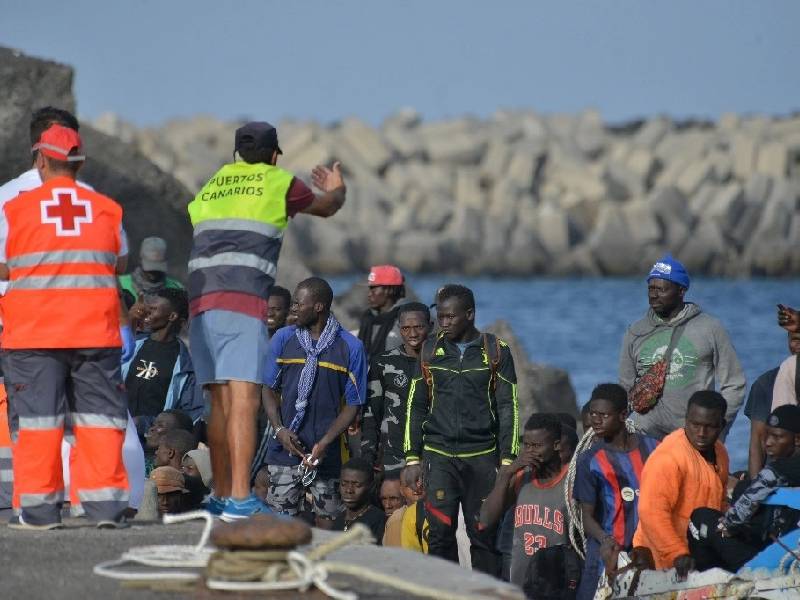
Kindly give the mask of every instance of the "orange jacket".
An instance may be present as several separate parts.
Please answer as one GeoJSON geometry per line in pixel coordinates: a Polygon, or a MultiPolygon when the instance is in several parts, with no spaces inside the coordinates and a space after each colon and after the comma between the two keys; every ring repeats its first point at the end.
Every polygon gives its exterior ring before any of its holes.
{"type": "Polygon", "coordinates": [[[115,268],[121,244],[120,233],[122,209],[116,202],[100,194],[76,185],[73,179],[58,176],[35,189],[21,194],[4,205],[4,211],[8,229],[5,250],[6,262],[10,271],[8,291],[0,302],[4,326],[1,342],[3,349],[50,348],[92,348],[117,347],[121,345],[119,329],[119,300],[115,268]]]}
{"type": "Polygon", "coordinates": [[[696,508],[705,507],[723,511],[729,464],[729,458],[723,443],[716,441],[716,467],[708,463],[691,445],[683,429],[679,429],[666,437],[650,456],[644,466],[640,484],[639,513],[639,524],[633,540],[634,546],[646,546],[652,551],[657,570],[671,568],[676,557],[688,554],[687,529],[691,514],[696,508]]]}

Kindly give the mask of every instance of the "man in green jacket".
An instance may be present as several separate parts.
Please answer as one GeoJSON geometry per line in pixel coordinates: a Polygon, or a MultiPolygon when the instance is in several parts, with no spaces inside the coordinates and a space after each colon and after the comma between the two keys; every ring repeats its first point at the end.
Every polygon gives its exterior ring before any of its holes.
{"type": "Polygon", "coordinates": [[[495,529],[478,527],[478,517],[482,502],[492,490],[499,464],[511,464],[519,450],[519,420],[515,371],[510,347],[491,334],[483,334],[475,328],[475,303],[472,291],[464,286],[451,284],[440,289],[437,295],[437,318],[441,330],[436,339],[425,343],[410,386],[405,430],[404,451],[413,480],[423,470],[427,494],[426,511],[429,522],[429,553],[456,561],[457,551],[455,535],[460,507],[462,508],[470,541],[473,568],[495,575],[499,572],[499,558],[494,546],[495,529]]]}
{"type": "Polygon", "coordinates": [[[184,289],[181,283],[167,275],[167,245],[165,240],[159,237],[148,237],[143,240],[140,247],[139,264],[132,273],[119,276],[120,285],[127,308],[130,309],[142,295],[151,295],[163,289],[184,289]]]}

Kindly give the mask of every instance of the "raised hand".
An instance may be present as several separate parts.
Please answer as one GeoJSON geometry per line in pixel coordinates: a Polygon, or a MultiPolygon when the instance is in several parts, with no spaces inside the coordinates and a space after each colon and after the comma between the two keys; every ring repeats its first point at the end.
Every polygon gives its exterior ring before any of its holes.
{"type": "Polygon", "coordinates": [[[790,307],[778,303],[778,322],[779,326],[792,333],[796,333],[800,332],[800,313],[796,310],[790,307]]]}
{"type": "Polygon", "coordinates": [[[332,170],[323,165],[319,165],[314,168],[311,175],[313,185],[323,192],[331,192],[339,188],[344,187],[344,182],[340,168],[340,164],[338,161],[333,163],[332,170]]]}
{"type": "Polygon", "coordinates": [[[533,452],[530,448],[523,446],[522,451],[507,468],[511,473],[515,473],[525,468],[534,464],[534,456],[533,452]]]}

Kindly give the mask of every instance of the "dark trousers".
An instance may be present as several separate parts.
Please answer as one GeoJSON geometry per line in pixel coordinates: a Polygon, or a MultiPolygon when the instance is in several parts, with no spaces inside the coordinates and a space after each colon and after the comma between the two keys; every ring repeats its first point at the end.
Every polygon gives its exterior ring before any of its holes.
{"type": "Polygon", "coordinates": [[[689,529],[687,535],[690,553],[695,560],[698,571],[716,567],[720,567],[731,572],[735,572],[762,550],[767,544],[759,544],[736,537],[723,537],[717,528],[718,523],[722,513],[716,510],[708,508],[698,508],[691,514],[689,529]]]}
{"type": "Polygon", "coordinates": [[[599,582],[605,568],[600,552],[600,544],[593,538],[589,538],[587,542],[586,556],[577,593],[577,600],[592,600],[595,596],[599,582]]]}
{"type": "Polygon", "coordinates": [[[65,419],[70,416],[76,441],[77,455],[70,469],[72,498],[82,505],[88,517],[94,521],[115,520],[128,505],[128,481],[122,458],[122,450],[128,418],[127,403],[121,376],[119,347],[92,349],[8,350],[2,352],[2,364],[9,401],[9,425],[12,436],[17,438],[13,456],[15,497],[18,501],[25,521],[32,524],[48,524],[60,521],[64,492],[62,473],[61,448],[65,419]]]}
{"type": "Polygon", "coordinates": [[[471,560],[473,568],[494,576],[499,576],[500,558],[495,548],[496,527],[484,528],[478,526],[480,509],[483,501],[489,494],[494,485],[497,472],[497,459],[495,453],[469,458],[446,457],[426,450],[425,459],[426,512],[429,524],[429,554],[458,562],[458,557],[455,533],[457,529],[459,506],[462,508],[471,545],[471,560]]]}

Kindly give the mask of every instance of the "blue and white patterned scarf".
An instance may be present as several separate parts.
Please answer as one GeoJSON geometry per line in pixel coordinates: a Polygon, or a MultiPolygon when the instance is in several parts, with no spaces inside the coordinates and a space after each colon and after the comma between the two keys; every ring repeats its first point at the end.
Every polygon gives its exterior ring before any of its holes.
{"type": "Polygon", "coordinates": [[[330,314],[324,329],[315,346],[311,337],[309,329],[298,327],[296,331],[297,338],[306,355],[306,360],[300,375],[297,391],[298,393],[295,405],[296,413],[289,427],[290,430],[296,433],[299,429],[304,419],[308,401],[316,376],[320,355],[333,345],[341,329],[341,325],[332,313],[330,314]]]}

